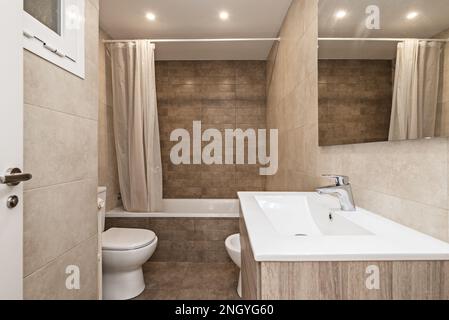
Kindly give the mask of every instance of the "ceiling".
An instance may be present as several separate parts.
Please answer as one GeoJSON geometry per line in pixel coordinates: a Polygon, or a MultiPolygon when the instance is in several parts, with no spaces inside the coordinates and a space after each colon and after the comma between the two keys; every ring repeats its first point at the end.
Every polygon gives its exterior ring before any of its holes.
{"type": "MultiPolygon", "coordinates": [[[[449,0],[319,0],[319,37],[350,37],[405,38],[432,38],[442,32],[449,29],[449,0]],[[380,30],[368,30],[365,26],[366,15],[365,11],[368,5],[377,5],[380,9],[380,30]],[[335,14],[338,10],[347,10],[347,16],[342,19],[336,19],[335,14]],[[411,21],[406,18],[406,14],[413,11],[418,12],[419,16],[411,21]]],[[[396,54],[396,42],[377,43],[365,42],[329,42],[321,41],[320,46],[320,58],[349,59],[393,59],[396,54]]]]}
{"type": "MultiPolygon", "coordinates": [[[[240,38],[277,37],[284,18],[292,0],[125,0],[100,0],[100,25],[113,39],[198,38],[240,38]],[[224,10],[229,11],[229,19],[223,22],[219,17],[219,13],[224,10]],[[156,14],[156,21],[148,21],[145,16],[148,11],[156,14]]],[[[161,60],[265,60],[273,44],[272,42],[237,42],[233,43],[157,43],[156,59],[161,60]]]]}

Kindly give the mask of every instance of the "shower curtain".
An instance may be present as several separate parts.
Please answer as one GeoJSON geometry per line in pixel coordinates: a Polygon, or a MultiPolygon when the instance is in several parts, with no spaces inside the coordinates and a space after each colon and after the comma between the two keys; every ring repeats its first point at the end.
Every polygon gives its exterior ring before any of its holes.
{"type": "Polygon", "coordinates": [[[156,94],[154,54],[154,45],[147,41],[138,41],[134,43],[124,43],[112,44],[110,48],[112,61],[113,95],[113,110],[115,141],[118,165],[120,190],[125,210],[132,212],[153,212],[162,210],[162,169],[156,94]]]}
{"type": "Polygon", "coordinates": [[[441,44],[437,42],[433,42],[414,40],[408,40],[398,45],[394,89],[391,119],[389,137],[390,141],[400,140],[417,139],[428,137],[434,137],[435,133],[438,99],[438,91],[440,74],[441,44]]]}

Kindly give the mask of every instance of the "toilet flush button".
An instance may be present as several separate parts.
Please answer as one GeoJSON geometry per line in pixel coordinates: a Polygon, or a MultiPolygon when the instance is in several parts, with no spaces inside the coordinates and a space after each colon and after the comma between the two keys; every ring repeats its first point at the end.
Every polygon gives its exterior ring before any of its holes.
{"type": "Polygon", "coordinates": [[[17,207],[18,203],[19,205],[19,200],[18,196],[14,195],[15,196],[10,196],[7,200],[7,206],[9,209],[13,209],[13,208],[17,207]]]}

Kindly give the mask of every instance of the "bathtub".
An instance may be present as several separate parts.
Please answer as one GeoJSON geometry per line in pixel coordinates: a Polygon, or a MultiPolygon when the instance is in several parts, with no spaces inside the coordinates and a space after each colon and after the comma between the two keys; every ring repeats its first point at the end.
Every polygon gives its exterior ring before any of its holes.
{"type": "Polygon", "coordinates": [[[116,208],[110,211],[106,215],[107,218],[136,218],[140,217],[153,218],[222,218],[239,218],[239,200],[235,199],[163,199],[163,206],[164,210],[161,212],[138,213],[125,211],[123,207],[116,208]]]}

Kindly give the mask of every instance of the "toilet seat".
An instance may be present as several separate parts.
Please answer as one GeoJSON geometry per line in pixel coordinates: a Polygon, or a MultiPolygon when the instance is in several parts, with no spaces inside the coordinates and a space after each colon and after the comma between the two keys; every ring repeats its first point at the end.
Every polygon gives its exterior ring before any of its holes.
{"type": "Polygon", "coordinates": [[[116,228],[111,228],[102,234],[102,250],[119,251],[127,251],[140,249],[150,245],[154,242],[157,238],[154,232],[149,230],[138,229],[116,228]]]}

